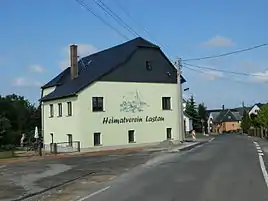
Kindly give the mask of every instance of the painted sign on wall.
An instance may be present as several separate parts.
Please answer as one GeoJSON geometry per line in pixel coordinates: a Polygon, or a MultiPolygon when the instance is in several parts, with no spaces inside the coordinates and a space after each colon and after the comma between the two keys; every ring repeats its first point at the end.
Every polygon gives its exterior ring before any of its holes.
{"type": "Polygon", "coordinates": [[[141,123],[146,122],[151,123],[156,122],[160,122],[164,121],[164,117],[160,116],[156,116],[150,117],[152,116],[148,116],[142,117],[139,116],[135,117],[119,117],[121,118],[115,117],[104,117],[103,120],[103,124],[117,124],[134,123],[141,123]]]}
{"type": "Polygon", "coordinates": [[[144,111],[145,108],[150,106],[147,103],[141,99],[140,93],[136,90],[135,92],[132,92],[124,96],[123,97],[123,101],[120,105],[120,111],[123,112],[128,112],[133,113],[140,112],[144,111]]]}

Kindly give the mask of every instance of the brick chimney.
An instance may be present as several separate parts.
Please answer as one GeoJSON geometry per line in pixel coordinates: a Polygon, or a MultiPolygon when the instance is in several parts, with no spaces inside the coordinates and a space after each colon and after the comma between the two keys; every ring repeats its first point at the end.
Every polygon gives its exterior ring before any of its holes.
{"type": "Polygon", "coordinates": [[[72,80],[76,78],[78,75],[78,60],[77,49],[77,45],[71,45],[70,48],[70,56],[71,72],[71,78],[72,80]]]}

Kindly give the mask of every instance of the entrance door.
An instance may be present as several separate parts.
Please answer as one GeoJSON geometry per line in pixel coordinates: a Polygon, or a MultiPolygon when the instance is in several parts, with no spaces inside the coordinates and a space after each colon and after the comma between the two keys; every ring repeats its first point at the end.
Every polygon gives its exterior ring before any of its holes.
{"type": "Polygon", "coordinates": [[[171,128],[167,128],[166,131],[167,138],[169,141],[172,137],[172,132],[171,134],[172,129],[171,128]]]}
{"type": "Polygon", "coordinates": [[[102,133],[94,133],[94,146],[98,146],[101,145],[101,138],[100,140],[101,136],[100,138],[101,134],[102,133]]]}

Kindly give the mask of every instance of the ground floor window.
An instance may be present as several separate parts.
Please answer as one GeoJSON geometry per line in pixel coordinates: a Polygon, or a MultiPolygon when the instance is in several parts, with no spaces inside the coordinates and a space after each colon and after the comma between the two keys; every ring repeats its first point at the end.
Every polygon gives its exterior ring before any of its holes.
{"type": "Polygon", "coordinates": [[[51,142],[53,145],[54,141],[54,138],[53,133],[50,133],[51,138],[51,142]]]}
{"type": "Polygon", "coordinates": [[[171,134],[172,129],[171,128],[167,128],[166,131],[167,139],[171,139],[172,137],[172,132],[171,134]]]}
{"type": "Polygon", "coordinates": [[[94,146],[98,146],[101,145],[101,133],[97,132],[98,133],[94,133],[94,146]]]}
{"type": "Polygon", "coordinates": [[[68,145],[72,147],[73,145],[73,141],[72,134],[67,134],[68,138],[68,145]]]}
{"type": "Polygon", "coordinates": [[[130,143],[134,143],[135,141],[135,134],[134,130],[129,130],[128,133],[128,142],[130,143]]]}

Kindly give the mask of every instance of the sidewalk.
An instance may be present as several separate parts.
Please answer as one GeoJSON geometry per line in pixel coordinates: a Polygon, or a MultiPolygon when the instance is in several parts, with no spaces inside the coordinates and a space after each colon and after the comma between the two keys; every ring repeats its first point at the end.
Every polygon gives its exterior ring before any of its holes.
{"type": "MultiPolygon", "coordinates": [[[[0,159],[0,165],[5,165],[17,163],[21,163],[31,161],[49,159],[55,159],[72,157],[83,156],[97,156],[113,154],[117,154],[121,153],[121,154],[135,151],[150,150],[166,151],[172,148],[177,150],[195,142],[184,142],[186,143],[174,144],[168,143],[163,145],[162,143],[134,147],[130,147],[118,148],[109,149],[105,148],[101,150],[88,149],[88,152],[85,151],[81,152],[67,153],[53,154],[47,153],[43,153],[43,156],[38,156],[37,153],[23,153],[17,154],[17,157],[5,159],[0,159]]],[[[197,139],[196,143],[197,142],[205,141],[208,139],[197,139]]],[[[187,141],[191,141],[191,139],[189,140],[187,141]]]]}
{"type": "Polygon", "coordinates": [[[137,147],[133,148],[126,148],[110,150],[93,151],[87,152],[79,152],[69,153],[51,154],[46,153],[42,156],[38,156],[37,154],[31,154],[27,153],[23,154],[18,154],[17,157],[4,159],[0,159],[0,165],[4,165],[17,163],[21,163],[31,161],[46,159],[56,159],[73,157],[80,156],[96,156],[112,154],[124,153],[142,150],[147,148],[149,147],[137,147]]]}
{"type": "Polygon", "coordinates": [[[0,189],[3,190],[0,194],[0,200],[7,201],[14,200],[37,193],[49,190],[68,182],[87,176],[91,178],[89,175],[93,174],[103,179],[101,180],[106,180],[124,172],[132,168],[145,163],[151,159],[162,154],[167,154],[172,149],[176,147],[180,150],[187,150],[207,141],[200,141],[193,143],[185,143],[172,147],[158,146],[135,149],[133,148],[129,149],[95,152],[85,153],[77,155],[48,156],[36,159],[31,158],[27,160],[18,160],[15,162],[0,166],[0,171],[1,175],[0,180],[0,189]]]}

